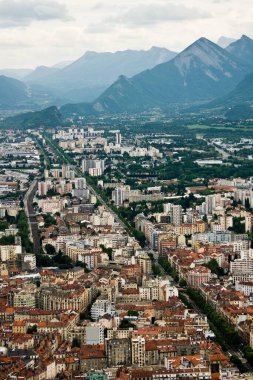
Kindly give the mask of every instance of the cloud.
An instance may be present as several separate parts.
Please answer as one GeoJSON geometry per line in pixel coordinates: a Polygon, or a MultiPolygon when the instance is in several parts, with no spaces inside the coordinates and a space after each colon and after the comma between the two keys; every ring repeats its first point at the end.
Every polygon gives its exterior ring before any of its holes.
{"type": "Polygon", "coordinates": [[[146,25],[151,25],[163,22],[172,21],[194,20],[197,19],[207,18],[211,17],[211,14],[192,7],[188,7],[182,4],[177,4],[167,3],[169,4],[152,5],[140,4],[134,7],[122,14],[113,16],[104,21],[108,22],[124,24],[129,25],[141,26],[146,25]]]}
{"type": "Polygon", "coordinates": [[[10,27],[25,26],[29,25],[34,21],[59,20],[64,20],[68,19],[68,14],[66,6],[56,1],[44,0],[4,0],[0,0],[0,27],[10,27]]]}

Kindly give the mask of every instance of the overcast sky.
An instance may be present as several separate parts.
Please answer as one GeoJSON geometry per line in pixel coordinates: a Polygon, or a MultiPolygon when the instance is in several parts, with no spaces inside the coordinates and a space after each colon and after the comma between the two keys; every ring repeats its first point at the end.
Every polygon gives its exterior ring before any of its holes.
{"type": "Polygon", "coordinates": [[[14,68],[21,67],[32,68],[39,65],[52,65],[60,61],[76,59],[88,50],[103,51],[112,51],[130,49],[146,49],[152,46],[160,46],[176,51],[180,51],[199,37],[204,36],[216,42],[220,36],[239,38],[243,33],[253,37],[253,13],[252,0],[104,0],[0,0],[0,45],[1,49],[0,68],[14,68]]]}

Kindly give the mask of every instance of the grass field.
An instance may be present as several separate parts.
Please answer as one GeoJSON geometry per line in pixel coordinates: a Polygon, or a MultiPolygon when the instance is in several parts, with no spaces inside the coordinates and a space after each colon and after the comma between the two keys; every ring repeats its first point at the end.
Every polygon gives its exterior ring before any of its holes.
{"type": "Polygon", "coordinates": [[[187,128],[191,130],[206,130],[210,129],[227,130],[237,131],[239,130],[246,131],[253,130],[253,126],[249,127],[240,127],[242,126],[234,127],[216,126],[205,125],[199,124],[195,124],[193,125],[188,125],[187,128]]]}

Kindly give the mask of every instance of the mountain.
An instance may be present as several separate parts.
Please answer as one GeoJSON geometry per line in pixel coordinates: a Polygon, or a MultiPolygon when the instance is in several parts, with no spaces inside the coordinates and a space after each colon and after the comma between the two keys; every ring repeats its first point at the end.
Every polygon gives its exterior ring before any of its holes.
{"type": "Polygon", "coordinates": [[[1,109],[5,108],[9,108],[18,107],[25,102],[29,101],[29,94],[27,86],[19,80],[11,78],[1,75],[0,78],[0,107],[1,109]]]}
{"type": "Polygon", "coordinates": [[[229,53],[212,42],[204,38],[200,38],[172,60],[168,62],[161,64],[150,70],[145,71],[129,79],[124,76],[120,76],[118,80],[111,86],[94,102],[93,107],[95,111],[108,113],[119,112],[139,112],[152,107],[166,107],[173,105],[209,101],[230,92],[244,77],[248,73],[248,69],[229,53]]]}
{"type": "Polygon", "coordinates": [[[224,115],[228,120],[235,121],[242,120],[253,119],[253,106],[250,105],[245,103],[246,104],[239,104],[230,108],[230,109],[226,111],[224,115]]]}
{"type": "Polygon", "coordinates": [[[63,121],[62,116],[57,107],[53,106],[40,111],[30,112],[24,113],[11,117],[9,117],[0,122],[0,126],[3,128],[17,128],[15,129],[29,128],[34,129],[32,128],[47,127],[56,127],[62,124],[63,121]]]}
{"type": "Polygon", "coordinates": [[[249,103],[253,102],[253,73],[252,73],[248,75],[236,86],[236,88],[225,97],[224,98],[224,102],[229,102],[230,104],[249,103]]]}
{"type": "Polygon", "coordinates": [[[177,55],[175,53],[163,48],[154,47],[149,50],[145,51],[144,50],[136,51],[131,50],[121,51],[114,53],[106,53],[86,52],[83,56],[66,67],[60,68],[56,67],[50,68],[42,67],[38,68],[31,74],[24,79],[29,84],[33,84],[40,85],[50,90],[59,97],[68,99],[73,102],[84,101],[91,101],[95,99],[122,74],[128,76],[132,76],[145,70],[152,68],[158,64],[169,61],[177,55]]]}
{"type": "Polygon", "coordinates": [[[0,69],[0,75],[2,75],[16,79],[20,80],[27,76],[28,75],[34,70],[31,69],[0,69]]]}
{"type": "Polygon", "coordinates": [[[222,117],[226,116],[225,117],[231,120],[246,119],[250,118],[253,119],[253,72],[244,78],[233,90],[224,96],[213,101],[209,103],[194,107],[190,107],[187,111],[191,113],[192,112],[200,114],[206,113],[222,117]]]}
{"type": "Polygon", "coordinates": [[[236,41],[235,39],[223,36],[221,36],[217,42],[217,46],[218,45],[223,48],[225,48],[232,43],[236,41]]]}
{"type": "Polygon", "coordinates": [[[246,65],[253,71],[253,40],[247,36],[243,35],[240,39],[234,42],[227,47],[226,50],[228,52],[246,65]]]}
{"type": "Polygon", "coordinates": [[[54,68],[62,69],[66,67],[72,63],[74,61],[63,61],[59,62],[52,66],[54,68]]]}
{"type": "Polygon", "coordinates": [[[41,85],[45,87],[44,80],[47,80],[48,76],[53,75],[60,71],[60,69],[53,67],[41,66],[37,67],[37,68],[24,78],[25,82],[29,83],[30,84],[36,84],[41,85]]]}

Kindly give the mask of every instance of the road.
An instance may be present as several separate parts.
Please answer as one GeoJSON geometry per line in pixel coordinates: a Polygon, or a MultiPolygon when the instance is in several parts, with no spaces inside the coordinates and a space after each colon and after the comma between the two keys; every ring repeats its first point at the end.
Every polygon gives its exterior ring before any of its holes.
{"type": "Polygon", "coordinates": [[[96,191],[91,185],[87,184],[87,187],[92,194],[96,196],[97,199],[101,204],[105,206],[106,210],[112,214],[115,220],[123,229],[127,231],[127,226],[125,224],[119,217],[109,206],[106,202],[96,191]]]}
{"type": "MultiPolygon", "coordinates": [[[[233,346],[224,341],[223,343],[226,348],[228,352],[231,356],[237,356],[244,364],[247,368],[249,372],[253,374],[253,368],[247,361],[242,354],[239,348],[233,346]]],[[[190,297],[184,291],[183,293],[184,295],[188,300],[191,304],[194,311],[198,314],[204,317],[206,316],[202,311],[190,297]]]]}
{"type": "Polygon", "coordinates": [[[215,148],[215,150],[221,154],[223,159],[224,160],[228,160],[228,158],[232,155],[226,152],[226,151],[214,144],[211,145],[215,148]]]}
{"type": "Polygon", "coordinates": [[[223,149],[216,145],[216,144],[205,139],[203,140],[206,141],[207,144],[213,146],[216,151],[222,155],[223,160],[228,160],[228,159],[231,155],[231,154],[227,152],[223,149]]]}
{"type": "Polygon", "coordinates": [[[36,192],[38,187],[38,183],[37,180],[34,180],[31,185],[26,194],[24,198],[25,212],[28,219],[30,232],[30,237],[33,243],[34,249],[34,254],[39,254],[40,246],[40,240],[38,230],[38,225],[36,220],[36,216],[34,213],[33,207],[32,205],[34,196],[36,192]]]}

